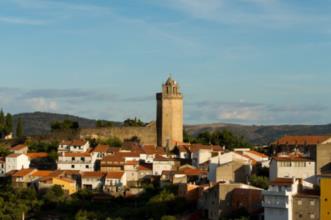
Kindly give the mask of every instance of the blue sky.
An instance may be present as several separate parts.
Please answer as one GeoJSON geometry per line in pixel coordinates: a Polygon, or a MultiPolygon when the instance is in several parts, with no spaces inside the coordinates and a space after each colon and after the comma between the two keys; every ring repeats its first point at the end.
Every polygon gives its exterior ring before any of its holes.
{"type": "Polygon", "coordinates": [[[250,124],[325,124],[331,122],[331,102],[329,101],[331,76],[331,0],[294,0],[290,1],[270,0],[89,0],[0,0],[0,104],[5,110],[13,113],[39,111],[45,111],[71,114],[98,119],[123,120],[128,117],[140,117],[146,121],[155,120],[155,93],[160,90],[169,73],[180,83],[184,94],[185,124],[219,122],[250,124]]]}

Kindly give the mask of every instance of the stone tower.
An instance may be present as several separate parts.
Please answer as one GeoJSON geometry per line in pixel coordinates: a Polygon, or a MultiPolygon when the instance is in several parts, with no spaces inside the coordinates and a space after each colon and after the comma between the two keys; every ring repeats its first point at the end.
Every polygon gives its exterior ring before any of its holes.
{"type": "Polygon", "coordinates": [[[162,86],[162,92],[156,94],[157,102],[157,142],[158,146],[168,147],[166,148],[171,151],[177,142],[183,142],[183,97],[180,92],[180,88],[177,82],[170,77],[166,81],[162,86]]]}

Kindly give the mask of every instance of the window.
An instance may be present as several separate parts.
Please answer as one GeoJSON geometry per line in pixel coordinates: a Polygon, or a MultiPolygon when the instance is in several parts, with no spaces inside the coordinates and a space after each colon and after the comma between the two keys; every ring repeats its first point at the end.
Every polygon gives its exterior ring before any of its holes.
{"type": "Polygon", "coordinates": [[[81,161],[85,161],[85,158],[83,157],[81,157],[81,161]]]}
{"type": "Polygon", "coordinates": [[[310,203],[311,206],[315,206],[315,201],[313,200],[311,200],[310,203]]]}
{"type": "Polygon", "coordinates": [[[89,165],[84,166],[87,168],[89,168],[89,165]]]}
{"type": "Polygon", "coordinates": [[[71,168],[75,168],[75,165],[71,165],[71,168]]]}
{"type": "Polygon", "coordinates": [[[75,157],[72,157],[72,161],[76,160],[75,159],[75,157]]]}

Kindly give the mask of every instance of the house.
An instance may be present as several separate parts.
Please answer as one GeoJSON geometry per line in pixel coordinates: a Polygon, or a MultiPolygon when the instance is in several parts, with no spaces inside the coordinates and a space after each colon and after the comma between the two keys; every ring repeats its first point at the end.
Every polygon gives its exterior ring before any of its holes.
{"type": "Polygon", "coordinates": [[[293,220],[320,219],[320,196],[317,190],[303,190],[302,191],[295,195],[293,197],[292,208],[293,206],[292,216],[293,220]]]}
{"type": "Polygon", "coordinates": [[[317,176],[331,171],[331,136],[284,136],[271,144],[272,149],[275,156],[288,155],[292,153],[295,153],[303,157],[308,158],[316,162],[316,168],[315,172],[317,176]]]}
{"type": "Polygon", "coordinates": [[[270,173],[269,177],[271,181],[275,180],[277,178],[300,178],[308,182],[315,183],[315,162],[310,159],[296,156],[297,157],[291,156],[285,156],[281,157],[273,157],[270,163],[270,173]]]}
{"type": "Polygon", "coordinates": [[[209,145],[193,144],[190,148],[191,153],[192,165],[196,166],[197,167],[201,164],[202,164],[208,161],[213,157],[220,156],[223,152],[223,148],[219,146],[209,145]]]}
{"type": "MultiPolygon", "coordinates": [[[[226,171],[223,176],[228,175],[228,177],[224,179],[228,179],[230,180],[234,178],[236,176],[230,177],[229,176],[237,169],[239,169],[239,163],[240,165],[246,168],[242,168],[241,171],[246,171],[243,173],[250,173],[252,170],[252,166],[256,161],[248,156],[244,155],[240,153],[231,151],[231,152],[224,153],[211,158],[210,159],[208,167],[208,179],[212,182],[216,183],[215,182],[219,181],[219,179],[217,179],[217,175],[222,171],[226,171]],[[226,165],[222,166],[224,165],[222,164],[228,164],[226,165]],[[221,168],[217,168],[221,166],[221,168]],[[249,166],[249,171],[248,169],[249,166]]],[[[221,178],[220,174],[218,178],[221,178]]]]}
{"type": "Polygon", "coordinates": [[[157,147],[153,145],[143,145],[141,149],[142,149],[142,152],[140,152],[140,160],[145,162],[146,163],[153,163],[154,159],[156,155],[162,156],[166,156],[166,153],[162,147],[157,147]]]}
{"type": "Polygon", "coordinates": [[[230,212],[234,213],[241,210],[245,210],[249,215],[257,217],[258,216],[263,213],[263,209],[262,204],[263,197],[262,192],[264,191],[260,189],[242,188],[235,188],[232,192],[232,196],[231,194],[232,200],[231,207],[232,211],[230,212]]]}
{"type": "Polygon", "coordinates": [[[98,145],[93,149],[92,153],[96,159],[96,160],[100,160],[106,156],[110,154],[112,154],[108,151],[110,150],[108,145],[98,145]]]}
{"type": "Polygon", "coordinates": [[[85,152],[63,152],[59,155],[57,163],[59,171],[60,170],[69,170],[88,171],[92,171],[94,170],[95,158],[93,158],[91,153],[85,152]]]}
{"type": "Polygon", "coordinates": [[[181,172],[177,171],[172,171],[174,170],[168,171],[169,170],[164,170],[162,173],[160,178],[161,186],[162,187],[166,185],[173,184],[187,183],[187,175],[181,172]]]}
{"type": "Polygon", "coordinates": [[[137,185],[137,183],[139,179],[138,166],[139,168],[139,161],[136,161],[132,160],[134,161],[129,161],[125,162],[124,167],[124,171],[126,175],[126,180],[130,186],[133,185],[137,185]]]}
{"type": "Polygon", "coordinates": [[[238,152],[242,154],[251,158],[258,163],[262,164],[261,165],[261,167],[269,167],[269,165],[270,161],[268,156],[264,154],[257,151],[252,150],[248,148],[237,148],[233,150],[236,152],[238,152]]]}
{"type": "Polygon", "coordinates": [[[190,146],[188,145],[179,145],[175,146],[175,147],[173,151],[177,156],[177,158],[184,159],[191,159],[191,155],[190,146]]]}
{"type": "Polygon", "coordinates": [[[113,154],[115,155],[111,155],[104,157],[101,161],[100,166],[101,166],[100,170],[103,172],[118,171],[122,171],[124,170],[125,160],[124,158],[117,154],[113,154]]]}
{"type": "Polygon", "coordinates": [[[250,210],[253,209],[255,204],[255,208],[259,208],[258,204],[261,203],[262,196],[258,196],[264,190],[249,185],[238,183],[218,183],[208,189],[203,191],[199,199],[198,203],[198,207],[203,210],[206,214],[208,219],[215,220],[225,217],[233,213],[234,209],[243,206],[250,210]],[[234,193],[236,189],[247,189],[258,190],[256,191],[249,191],[251,190],[240,191],[235,194],[234,193]],[[242,197],[246,197],[246,199],[242,199],[242,202],[238,204],[239,199],[238,196],[242,197]],[[235,203],[234,207],[231,205],[235,203]]]}
{"type": "Polygon", "coordinates": [[[36,171],[35,169],[27,168],[26,169],[22,169],[16,172],[11,176],[12,178],[12,186],[15,187],[20,188],[24,188],[28,186],[31,182],[37,179],[36,177],[32,177],[32,173],[36,171]]]}
{"type": "Polygon", "coordinates": [[[9,150],[16,154],[26,154],[28,151],[28,146],[23,144],[18,144],[20,145],[15,145],[15,146],[10,148],[9,150]]]}
{"type": "Polygon", "coordinates": [[[90,148],[90,144],[89,141],[83,140],[75,140],[71,141],[65,140],[63,141],[61,141],[58,148],[58,152],[85,152],[90,148]]]}
{"type": "Polygon", "coordinates": [[[292,220],[293,205],[292,200],[293,202],[293,196],[297,194],[299,189],[299,180],[292,178],[277,178],[272,181],[269,186],[268,190],[263,192],[264,199],[263,203],[265,220],[280,220],[278,219],[287,220],[292,220]]]}
{"type": "Polygon", "coordinates": [[[4,157],[0,157],[0,177],[6,176],[5,175],[6,171],[5,162],[5,158],[4,157]]]}
{"type": "Polygon", "coordinates": [[[320,181],[320,219],[322,220],[327,219],[331,219],[331,192],[330,188],[331,184],[331,178],[321,178],[320,181]]]}
{"type": "Polygon", "coordinates": [[[70,195],[77,192],[77,190],[76,181],[72,179],[61,176],[57,176],[59,177],[49,177],[43,178],[40,180],[39,181],[39,190],[49,188],[56,185],[61,187],[64,192],[69,195],[70,195]]]}
{"type": "Polygon", "coordinates": [[[111,171],[107,173],[105,183],[104,190],[107,192],[116,194],[117,193],[123,193],[127,184],[127,182],[126,173],[121,171],[111,171]]]}
{"type": "Polygon", "coordinates": [[[161,175],[163,171],[169,171],[176,170],[179,164],[178,162],[173,159],[167,158],[158,155],[154,158],[153,165],[153,175],[157,175],[159,176],[161,175]]]}
{"type": "Polygon", "coordinates": [[[30,162],[28,156],[24,154],[9,154],[5,159],[5,172],[7,173],[14,170],[19,170],[29,168],[30,162]]]}
{"type": "Polygon", "coordinates": [[[106,174],[102,172],[98,171],[86,171],[88,172],[83,172],[81,175],[81,179],[82,187],[83,189],[98,190],[102,189],[104,185],[105,181],[105,178],[106,174]]]}
{"type": "Polygon", "coordinates": [[[240,183],[247,183],[250,175],[251,175],[251,166],[247,162],[238,160],[234,160],[227,163],[219,165],[216,169],[215,175],[215,179],[210,180],[216,182],[220,182],[220,181],[224,182],[235,183],[233,182],[240,183]]]}
{"type": "Polygon", "coordinates": [[[151,177],[153,175],[153,171],[152,166],[145,164],[141,165],[139,165],[137,169],[138,169],[138,180],[140,180],[140,181],[147,178],[151,177]]]}

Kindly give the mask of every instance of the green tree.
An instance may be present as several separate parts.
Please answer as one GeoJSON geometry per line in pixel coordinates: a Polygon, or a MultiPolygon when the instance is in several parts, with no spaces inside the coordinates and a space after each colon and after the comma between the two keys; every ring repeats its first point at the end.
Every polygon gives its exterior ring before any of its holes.
{"type": "Polygon", "coordinates": [[[79,129],[79,123],[76,121],[69,120],[66,120],[62,121],[56,121],[52,123],[51,124],[51,130],[54,131],[59,130],[63,130],[70,129],[75,130],[79,129]]]}
{"type": "Polygon", "coordinates": [[[145,123],[143,122],[139,119],[135,117],[134,119],[129,118],[124,121],[123,124],[124,126],[129,127],[140,127],[145,126],[145,123]]]}
{"type": "Polygon", "coordinates": [[[102,144],[106,144],[112,147],[121,147],[123,144],[121,140],[117,137],[111,137],[103,141],[101,141],[102,144]]]}
{"type": "Polygon", "coordinates": [[[6,135],[11,133],[13,129],[13,122],[12,115],[9,113],[7,113],[5,119],[5,124],[4,131],[6,135]]]}
{"type": "Polygon", "coordinates": [[[23,122],[21,118],[19,118],[16,126],[16,136],[20,138],[21,137],[23,136],[23,122]]]}
{"type": "Polygon", "coordinates": [[[259,176],[253,175],[251,176],[250,176],[249,180],[251,185],[253,185],[253,186],[265,189],[268,189],[269,184],[269,180],[268,178],[264,176],[259,176]]]}
{"type": "Polygon", "coordinates": [[[96,122],[96,126],[97,128],[108,127],[112,127],[113,125],[113,123],[109,121],[103,120],[97,120],[96,122]]]}

